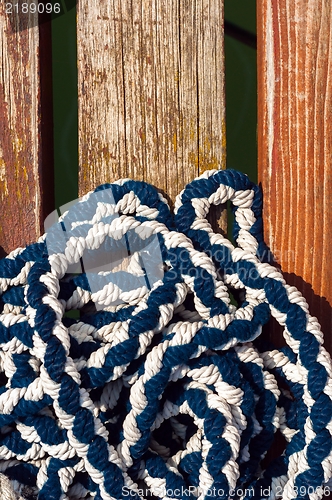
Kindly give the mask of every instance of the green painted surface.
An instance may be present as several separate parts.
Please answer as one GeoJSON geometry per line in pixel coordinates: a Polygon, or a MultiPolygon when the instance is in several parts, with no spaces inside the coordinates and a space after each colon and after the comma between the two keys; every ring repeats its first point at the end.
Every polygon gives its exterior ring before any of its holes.
{"type": "Polygon", "coordinates": [[[77,85],[77,62],[76,39],[76,8],[72,9],[52,21],[53,79],[54,152],[55,172],[55,203],[57,208],[78,197],[78,124],[77,85]]]}
{"type": "MultiPolygon", "coordinates": [[[[257,89],[256,66],[256,50],[232,38],[225,36],[226,96],[226,134],[227,166],[247,173],[253,181],[257,181],[257,89]]],[[[225,19],[253,33],[256,33],[256,0],[225,0],[225,19]]]]}

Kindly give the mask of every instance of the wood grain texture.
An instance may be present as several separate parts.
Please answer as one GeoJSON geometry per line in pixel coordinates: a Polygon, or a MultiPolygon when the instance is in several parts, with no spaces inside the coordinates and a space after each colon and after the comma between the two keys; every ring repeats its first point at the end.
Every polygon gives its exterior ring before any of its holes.
{"type": "Polygon", "coordinates": [[[197,175],[210,168],[225,168],[225,110],[224,87],[223,20],[223,0],[136,0],[93,0],[86,2],[79,0],[78,5],[79,144],[80,164],[79,185],[81,194],[101,183],[125,177],[148,181],[166,193],[173,200],[178,192],[197,175]]]}
{"type": "Polygon", "coordinates": [[[0,214],[0,244],[3,252],[7,253],[15,248],[35,241],[43,231],[43,222],[46,215],[53,209],[52,128],[51,103],[50,52],[51,43],[49,23],[43,25],[39,31],[35,14],[14,14],[11,20],[5,12],[5,3],[0,3],[0,214]]]}
{"type": "MultiPolygon", "coordinates": [[[[325,334],[325,344],[331,353],[332,343],[332,269],[331,265],[332,219],[331,207],[332,189],[332,9],[330,0],[267,0],[258,3],[258,83],[259,101],[258,128],[259,150],[259,178],[264,192],[264,229],[265,239],[285,275],[287,282],[299,288],[309,302],[310,312],[318,318],[325,334]]],[[[275,339],[278,333],[274,330],[275,339]]]]}

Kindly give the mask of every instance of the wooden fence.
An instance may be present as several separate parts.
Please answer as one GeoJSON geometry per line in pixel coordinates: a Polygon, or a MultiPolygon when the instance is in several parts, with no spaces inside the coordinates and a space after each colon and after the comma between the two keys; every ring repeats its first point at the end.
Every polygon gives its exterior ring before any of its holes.
{"type": "Polygon", "coordinates": [[[332,4],[325,0],[295,2],[291,0],[265,0],[257,3],[258,55],[258,175],[263,187],[264,199],[264,238],[284,271],[287,282],[296,286],[307,299],[312,314],[318,317],[325,335],[325,345],[332,353],[332,262],[331,255],[332,233],[332,84],[332,4]]]}
{"type": "Polygon", "coordinates": [[[41,24],[39,29],[37,14],[18,14],[10,16],[6,13],[6,4],[0,2],[0,40],[1,54],[0,77],[0,243],[4,254],[19,246],[23,246],[36,240],[42,230],[45,216],[54,209],[53,180],[53,133],[52,116],[51,29],[50,23],[41,24]]]}
{"type": "MultiPolygon", "coordinates": [[[[79,139],[79,186],[81,194],[103,182],[125,177],[147,180],[173,198],[186,183],[208,168],[226,168],[223,33],[223,0],[136,0],[78,1],[77,7],[79,139]]],[[[296,285],[306,296],[313,314],[319,318],[325,333],[325,345],[332,352],[332,277],[330,251],[332,240],[331,196],[332,192],[331,61],[332,48],[331,3],[327,0],[263,0],[258,3],[258,118],[259,178],[264,192],[264,229],[266,241],[286,275],[287,281],[296,285]]],[[[4,3],[0,3],[0,41],[2,58],[0,68],[0,244],[5,252],[34,241],[42,233],[44,217],[54,209],[53,189],[50,22],[37,26],[36,15],[16,15],[14,28],[4,10],[4,3]]],[[[272,337],[275,341],[279,334],[274,330],[272,337]]]]}

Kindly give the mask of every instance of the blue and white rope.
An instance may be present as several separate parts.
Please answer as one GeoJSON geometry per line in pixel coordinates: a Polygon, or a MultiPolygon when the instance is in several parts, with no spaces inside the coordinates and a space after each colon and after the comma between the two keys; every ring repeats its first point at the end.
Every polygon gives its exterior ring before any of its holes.
{"type": "Polygon", "coordinates": [[[174,217],[163,197],[147,183],[125,180],[101,186],[68,209],[37,243],[15,251],[0,262],[1,311],[0,316],[0,470],[19,492],[26,486],[40,499],[97,499],[150,498],[218,498],[321,499],[323,486],[332,476],[332,367],[317,320],[309,315],[307,303],[296,289],[287,285],[280,271],[266,261],[267,251],[262,238],[262,201],[260,189],[241,173],[230,170],[207,172],[187,186],[176,200],[174,217]],[[235,246],[222,234],[214,233],[207,219],[210,206],[230,201],[233,206],[235,246]],[[97,253],[102,251],[113,264],[120,260],[124,246],[139,249],[124,266],[106,272],[98,267],[73,274],[82,261],[93,263],[97,253]],[[262,328],[272,315],[284,328],[285,348],[278,349],[264,343],[262,328]],[[263,467],[263,461],[278,431],[287,443],[283,454],[263,467]],[[79,309],[79,320],[68,317],[64,312],[79,309]],[[231,292],[239,291],[238,305],[232,303],[231,292]]]}

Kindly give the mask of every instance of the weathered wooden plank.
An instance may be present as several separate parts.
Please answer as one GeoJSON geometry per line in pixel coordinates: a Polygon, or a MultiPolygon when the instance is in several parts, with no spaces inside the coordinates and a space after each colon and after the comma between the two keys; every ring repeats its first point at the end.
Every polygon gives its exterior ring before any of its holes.
{"type": "Polygon", "coordinates": [[[308,300],[312,314],[318,317],[325,334],[325,344],[331,353],[332,341],[332,269],[331,264],[332,222],[331,206],[332,192],[332,123],[331,119],[332,101],[332,11],[331,2],[327,0],[316,0],[297,2],[290,0],[267,0],[258,3],[258,68],[259,102],[258,130],[259,148],[259,177],[264,191],[264,228],[265,238],[285,274],[288,282],[298,287],[308,300]]]}
{"type": "Polygon", "coordinates": [[[186,183],[208,168],[224,168],[225,156],[224,56],[223,51],[223,0],[203,0],[199,2],[188,0],[140,0],[133,2],[126,0],[96,1],[89,2],[78,1],[78,41],[80,190],[81,194],[100,183],[123,177],[146,180],[165,192],[173,199],[186,183]]]}
{"type": "Polygon", "coordinates": [[[0,9],[0,180],[0,244],[6,253],[19,246],[23,246],[36,240],[43,231],[43,222],[45,217],[53,208],[53,184],[52,117],[51,112],[52,106],[50,52],[51,46],[50,23],[43,24],[39,30],[36,14],[13,13],[9,16],[5,11],[5,3],[1,2],[0,9]]]}

